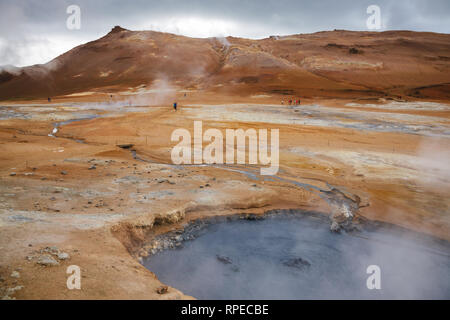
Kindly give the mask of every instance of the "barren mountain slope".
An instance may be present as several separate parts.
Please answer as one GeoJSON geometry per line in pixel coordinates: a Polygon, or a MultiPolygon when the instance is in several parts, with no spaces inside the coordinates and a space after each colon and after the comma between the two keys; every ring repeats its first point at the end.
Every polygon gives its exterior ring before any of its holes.
{"type": "Polygon", "coordinates": [[[270,94],[335,97],[388,96],[409,96],[419,98],[450,99],[450,35],[404,31],[366,32],[335,31],[252,40],[232,37],[200,39],[150,31],[130,31],[116,26],[110,33],[99,39],[77,47],[45,64],[21,68],[5,68],[0,75],[0,99],[45,98],[49,96],[63,95],[88,91],[113,92],[149,87],[155,80],[164,80],[179,88],[222,94],[244,96],[259,94],[270,94]]]}

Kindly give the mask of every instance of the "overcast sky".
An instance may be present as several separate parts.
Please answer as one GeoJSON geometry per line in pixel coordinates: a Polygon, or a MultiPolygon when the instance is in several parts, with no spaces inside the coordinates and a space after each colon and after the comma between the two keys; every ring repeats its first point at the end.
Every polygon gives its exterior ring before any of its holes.
{"type": "Polygon", "coordinates": [[[369,16],[366,11],[369,5],[378,5],[381,10],[382,30],[408,30],[450,33],[450,0],[322,0],[130,0],[0,0],[0,66],[9,65],[22,66],[47,62],[75,46],[98,38],[106,34],[113,26],[118,25],[131,30],[155,30],[197,37],[234,36],[253,38],[263,38],[272,35],[295,34],[337,29],[358,30],[367,30],[366,21],[369,16]],[[68,5],[78,5],[81,10],[81,28],[77,30],[69,30],[65,25],[69,16],[66,12],[68,5]]]}

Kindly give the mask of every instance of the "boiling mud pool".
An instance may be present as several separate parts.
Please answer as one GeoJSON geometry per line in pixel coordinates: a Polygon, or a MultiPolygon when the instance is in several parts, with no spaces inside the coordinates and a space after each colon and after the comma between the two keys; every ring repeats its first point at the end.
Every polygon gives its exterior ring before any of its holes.
{"type": "Polygon", "coordinates": [[[363,226],[361,231],[337,234],[329,231],[329,222],[312,214],[272,216],[258,221],[237,220],[209,224],[196,234],[194,240],[184,242],[176,249],[165,250],[146,259],[143,264],[158,276],[161,281],[199,299],[412,299],[450,299],[450,245],[446,242],[388,225],[363,226]],[[367,273],[367,267],[375,264],[380,267],[381,290],[368,290],[367,279],[372,275],[367,273]]]}

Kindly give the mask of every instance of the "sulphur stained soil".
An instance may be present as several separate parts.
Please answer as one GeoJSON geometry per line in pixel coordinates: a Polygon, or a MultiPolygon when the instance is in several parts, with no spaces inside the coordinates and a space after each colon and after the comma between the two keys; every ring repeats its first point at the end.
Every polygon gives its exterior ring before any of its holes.
{"type": "Polygon", "coordinates": [[[443,102],[391,102],[381,101],[366,103],[360,100],[302,100],[302,106],[280,105],[280,97],[259,98],[261,103],[226,97],[215,97],[220,103],[213,104],[210,97],[190,96],[180,92],[176,94],[180,107],[175,113],[169,103],[154,106],[140,105],[125,95],[116,103],[98,96],[92,97],[53,99],[51,103],[39,101],[1,103],[0,118],[0,233],[0,293],[3,298],[33,299],[123,298],[128,299],[188,299],[190,294],[175,286],[166,290],[158,290],[165,282],[140,264],[139,259],[148,255],[153,239],[192,220],[219,215],[244,214],[261,214],[273,209],[304,209],[331,219],[324,225],[335,230],[346,229],[354,218],[360,217],[392,223],[422,233],[449,240],[450,222],[449,218],[450,178],[447,158],[450,153],[449,132],[449,105],[443,102]],[[202,119],[204,129],[215,128],[223,131],[229,128],[280,129],[280,169],[276,176],[260,176],[259,166],[238,165],[178,166],[171,163],[170,152],[175,143],[169,140],[174,129],[184,128],[193,133],[193,122],[202,119]],[[81,266],[82,290],[69,290],[66,285],[67,277],[66,268],[71,265],[81,266]],[[62,260],[55,254],[48,253],[46,248],[57,248],[53,252],[67,253],[70,257],[62,260]],[[44,265],[40,261],[49,261],[48,256],[57,262],[44,265]]]}

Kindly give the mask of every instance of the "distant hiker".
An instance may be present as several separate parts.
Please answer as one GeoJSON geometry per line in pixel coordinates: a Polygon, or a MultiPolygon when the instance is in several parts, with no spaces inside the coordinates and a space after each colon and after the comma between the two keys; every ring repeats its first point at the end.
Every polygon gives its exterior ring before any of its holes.
{"type": "Polygon", "coordinates": [[[289,100],[289,105],[293,104],[292,103],[292,100],[289,100]]]}
{"type": "Polygon", "coordinates": [[[51,102],[51,98],[49,96],[48,98],[48,102],[51,102]]]}
{"type": "Polygon", "coordinates": [[[177,111],[177,102],[174,102],[173,105],[174,110],[177,111]]]}

